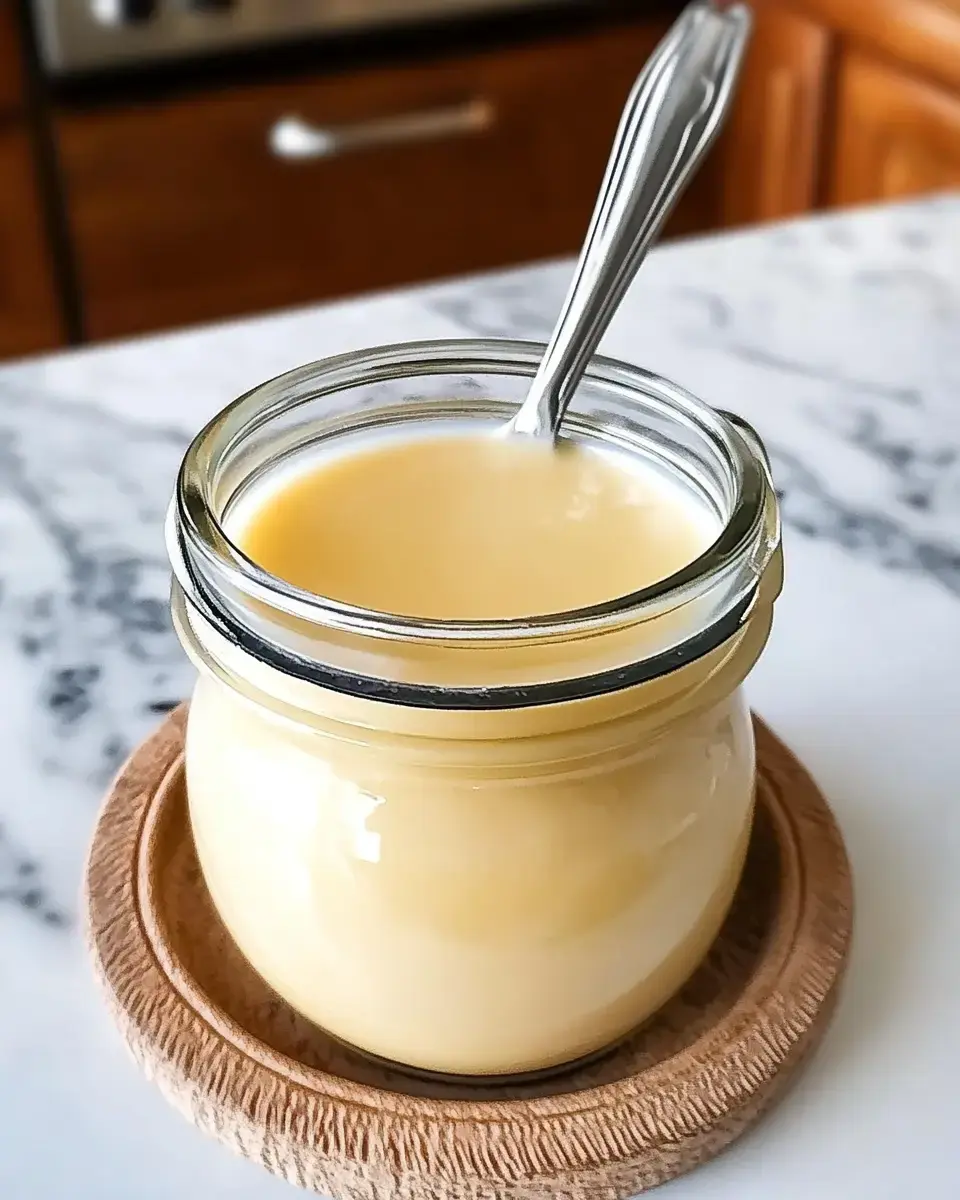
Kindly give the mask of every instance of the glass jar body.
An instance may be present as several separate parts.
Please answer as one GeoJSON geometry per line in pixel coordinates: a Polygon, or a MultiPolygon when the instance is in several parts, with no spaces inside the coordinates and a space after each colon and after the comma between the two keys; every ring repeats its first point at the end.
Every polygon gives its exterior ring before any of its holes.
{"type": "Polygon", "coordinates": [[[741,688],[709,687],[692,708],[682,692],[651,706],[645,684],[628,695],[554,707],[547,713],[503,712],[487,736],[473,737],[477,718],[464,717],[437,736],[426,713],[402,732],[380,726],[378,711],[366,725],[343,724],[316,713],[308,723],[293,721],[206,674],[197,685],[188,721],[187,768],[191,819],[199,859],[217,909],[244,955],[280,995],[330,1034],[373,1055],[421,1070],[477,1075],[534,1071],[577,1059],[613,1043],[656,1011],[690,976],[715,938],[736,888],[749,835],[754,791],[753,733],[741,688]]]}
{"type": "Polygon", "coordinates": [[[646,1019],[677,990],[706,954],[735,892],[749,836],[754,794],[754,735],[740,686],[764,648],[782,578],[777,501],[761,445],[752,430],[654,375],[600,358],[593,359],[564,422],[564,438],[623,454],[678,481],[716,518],[717,538],[698,560],[643,590],[575,611],[479,622],[426,620],[369,610],[301,591],[261,570],[231,538],[231,514],[271,472],[303,455],[389,433],[456,421],[491,437],[524,397],[544,347],[523,343],[468,342],[384,347],[301,368],[238,399],[204,429],[187,452],[168,520],[167,541],[174,572],[173,615],[182,643],[200,671],[187,729],[187,785],[196,848],[214,903],[244,955],[285,1000],[332,1035],[373,1055],[422,1071],[492,1077],[551,1068],[603,1049],[646,1019]]]}

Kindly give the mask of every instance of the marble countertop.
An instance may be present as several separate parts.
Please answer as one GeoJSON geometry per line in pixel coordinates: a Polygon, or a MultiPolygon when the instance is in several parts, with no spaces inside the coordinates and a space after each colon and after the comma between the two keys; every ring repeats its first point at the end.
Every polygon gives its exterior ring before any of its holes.
{"type": "MultiPolygon", "coordinates": [[[[960,196],[843,214],[665,247],[644,268],[604,344],[607,352],[651,367],[754,422],[767,441],[784,504],[787,580],[769,649],[749,683],[753,703],[808,764],[835,806],[853,859],[858,905],[855,947],[843,1002],[819,1055],[775,1112],[719,1160],[664,1189],[663,1197],[720,1200],[946,1200],[960,1195],[957,1080],[960,1076],[960,232],[960,196]]],[[[166,1104],[128,1060],[100,1002],[85,957],[77,912],[82,862],[102,790],[128,751],[190,687],[191,673],[170,631],[161,519],[182,450],[200,424],[237,393],[298,363],[369,344],[432,336],[546,336],[570,274],[561,263],[9,365],[0,370],[0,761],[0,1195],[6,1200],[280,1199],[290,1188],[203,1138],[166,1104]]]]}

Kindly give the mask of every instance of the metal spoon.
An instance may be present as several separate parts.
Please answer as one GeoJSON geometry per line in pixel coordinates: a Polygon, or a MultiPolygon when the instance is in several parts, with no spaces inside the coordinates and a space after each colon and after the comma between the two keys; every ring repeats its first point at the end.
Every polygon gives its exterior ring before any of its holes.
{"type": "Polygon", "coordinates": [[[689,4],[654,52],[636,82],[625,107],[581,255],[554,332],[523,405],[506,427],[506,432],[553,438],[587,365],[630,283],[676,202],[703,159],[728,113],[751,28],[751,11],[741,3],[721,12],[709,0],[689,4]]]}

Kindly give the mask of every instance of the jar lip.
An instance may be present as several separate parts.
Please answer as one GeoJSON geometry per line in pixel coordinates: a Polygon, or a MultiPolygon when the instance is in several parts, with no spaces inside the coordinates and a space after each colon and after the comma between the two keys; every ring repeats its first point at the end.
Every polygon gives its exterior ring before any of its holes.
{"type": "MultiPolygon", "coordinates": [[[[532,377],[546,347],[541,343],[515,340],[467,339],[416,341],[351,352],[298,367],[261,384],[229,404],[198,433],[182,461],[168,523],[168,546],[177,581],[188,597],[196,595],[197,574],[216,587],[217,581],[245,595],[321,626],[380,639],[472,644],[551,640],[600,632],[673,609],[707,588],[748,553],[762,524],[769,480],[735,422],[671,381],[638,367],[602,356],[594,356],[584,376],[585,383],[622,389],[664,405],[719,450],[731,468],[734,491],[722,529],[712,545],[684,568],[648,587],[583,608],[516,619],[455,621],[409,617],[360,607],[300,589],[260,568],[227,535],[214,496],[213,479],[223,458],[249,430],[260,427],[309,400],[389,380],[464,372],[532,377]]],[[[577,428],[578,417],[572,412],[565,423],[577,428]]]]}

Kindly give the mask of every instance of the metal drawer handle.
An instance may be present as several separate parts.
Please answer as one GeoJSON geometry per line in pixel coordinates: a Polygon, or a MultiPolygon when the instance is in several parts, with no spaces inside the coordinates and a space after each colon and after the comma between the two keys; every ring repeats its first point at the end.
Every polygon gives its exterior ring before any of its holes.
{"type": "Polygon", "coordinates": [[[421,142],[482,132],[491,127],[496,119],[493,105],[485,99],[476,98],[455,105],[338,126],[316,126],[295,115],[284,115],[274,123],[268,132],[268,146],[275,156],[286,161],[300,161],[331,158],[351,151],[421,142]]]}

